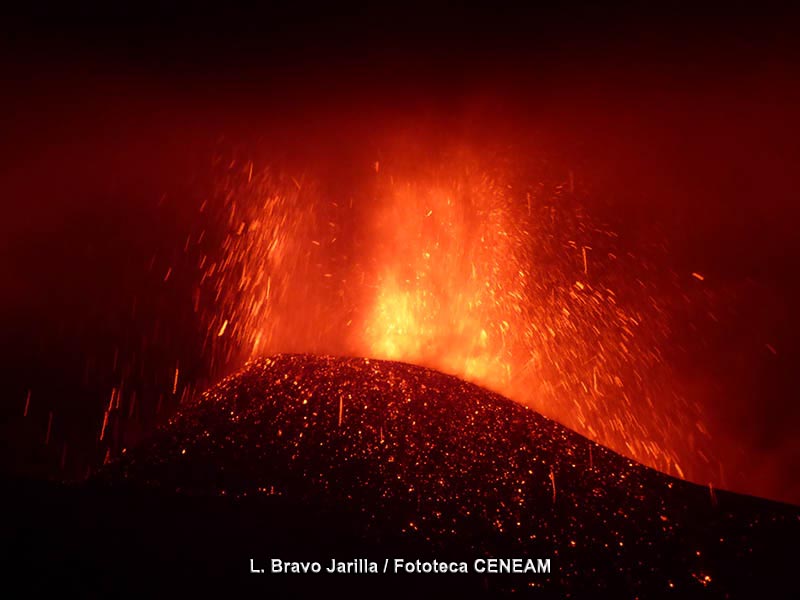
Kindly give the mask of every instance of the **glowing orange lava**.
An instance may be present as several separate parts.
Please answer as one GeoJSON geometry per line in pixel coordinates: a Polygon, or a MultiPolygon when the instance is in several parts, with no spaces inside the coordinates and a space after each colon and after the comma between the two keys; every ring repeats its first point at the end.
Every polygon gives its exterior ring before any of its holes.
{"type": "Polygon", "coordinates": [[[217,369],[233,368],[251,356],[285,351],[368,356],[420,364],[475,382],[520,402],[617,451],[663,471],[692,478],[705,475],[711,465],[697,449],[705,435],[698,408],[677,391],[662,352],[670,337],[670,313],[645,260],[623,246],[616,235],[585,217],[572,185],[548,181],[467,159],[446,161],[424,171],[365,164],[363,182],[345,193],[324,192],[321,185],[232,162],[217,197],[202,207],[212,215],[196,240],[201,278],[194,303],[207,332],[206,345],[217,369]]]}
{"type": "Polygon", "coordinates": [[[510,321],[517,320],[524,312],[526,271],[522,269],[524,232],[516,230],[511,199],[494,182],[481,176],[460,181],[449,187],[437,183],[431,187],[414,184],[390,185],[380,191],[382,199],[370,221],[373,251],[370,278],[377,286],[361,332],[364,351],[376,357],[422,364],[503,390],[510,384],[514,349],[522,343],[522,330],[511,327],[510,321]]]}

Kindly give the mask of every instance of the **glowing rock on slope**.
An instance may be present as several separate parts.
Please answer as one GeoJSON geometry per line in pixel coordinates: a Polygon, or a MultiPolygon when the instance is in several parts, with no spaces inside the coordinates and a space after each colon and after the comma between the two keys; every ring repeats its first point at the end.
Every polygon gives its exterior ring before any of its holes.
{"type": "Polygon", "coordinates": [[[684,589],[732,589],[740,578],[748,578],[757,563],[740,560],[743,547],[758,548],[759,531],[780,532],[787,524],[797,527],[797,514],[771,504],[755,505],[744,497],[689,484],[639,465],[510,400],[448,375],[408,364],[366,359],[283,355],[256,360],[182,409],[153,439],[101,473],[99,480],[114,485],[157,486],[165,491],[236,498],[280,497],[295,506],[322,505],[358,515],[354,529],[366,539],[414,539],[429,550],[445,554],[557,556],[557,585],[572,590],[596,585],[656,592],[669,582],[684,589]]]}

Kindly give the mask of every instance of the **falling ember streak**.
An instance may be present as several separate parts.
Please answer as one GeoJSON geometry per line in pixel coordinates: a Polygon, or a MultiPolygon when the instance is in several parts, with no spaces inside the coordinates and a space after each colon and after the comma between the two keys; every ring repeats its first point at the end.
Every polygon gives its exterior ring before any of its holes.
{"type": "Polygon", "coordinates": [[[32,390],[28,390],[26,397],[26,400],[24,410],[23,417],[27,417],[29,412],[32,390]]]}
{"type": "Polygon", "coordinates": [[[112,388],[111,394],[107,408],[104,412],[104,417],[99,439],[100,441],[104,440],[107,427],[109,423],[109,418],[112,411],[115,405],[115,401],[118,392],[117,388],[112,388]]]}
{"type": "Polygon", "coordinates": [[[588,271],[587,252],[586,254],[587,247],[583,245],[582,249],[583,269],[584,274],[588,276],[588,271]]]}
{"type": "Polygon", "coordinates": [[[226,330],[228,324],[228,320],[226,318],[222,324],[217,334],[217,337],[222,337],[224,334],[226,330]]]}
{"type": "Polygon", "coordinates": [[[704,281],[705,279],[705,277],[701,274],[697,272],[692,272],[691,276],[700,281],[704,281]]]}
{"type": "Polygon", "coordinates": [[[172,389],[172,393],[174,396],[177,392],[179,377],[179,369],[177,365],[176,366],[174,373],[173,384],[172,389]]]}
{"type": "Polygon", "coordinates": [[[552,500],[555,505],[556,499],[556,497],[557,493],[555,479],[554,469],[551,465],[549,476],[550,482],[551,480],[552,490],[552,500]]]}
{"type": "Polygon", "coordinates": [[[104,440],[106,430],[108,423],[109,412],[105,411],[104,413],[104,417],[101,429],[99,440],[102,441],[104,440]]]}
{"type": "Polygon", "coordinates": [[[342,424],[343,408],[343,399],[340,395],[339,401],[338,416],[338,425],[340,428],[342,424]]]}

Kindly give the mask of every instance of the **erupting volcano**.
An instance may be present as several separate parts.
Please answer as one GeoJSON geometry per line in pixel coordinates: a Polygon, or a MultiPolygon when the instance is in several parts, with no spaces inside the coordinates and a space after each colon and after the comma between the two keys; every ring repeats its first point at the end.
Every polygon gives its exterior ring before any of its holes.
{"type": "MultiPolygon", "coordinates": [[[[127,541],[118,553],[137,566],[150,537],[169,555],[171,568],[212,570],[238,577],[243,566],[220,549],[232,544],[257,556],[266,535],[271,553],[301,559],[423,557],[469,561],[481,557],[539,557],[552,560],[553,571],[536,577],[463,578],[455,586],[580,595],[596,592],[642,596],[704,592],[722,596],[766,586],[756,578],[774,568],[776,586],[784,586],[789,569],[770,547],[786,544],[798,534],[798,510],[717,490],[723,478],[699,404],[684,394],[672,368],[695,324],[676,317],[689,305],[714,316],[710,298],[688,290],[705,289],[702,273],[679,275],[658,267],[656,246],[633,245],[587,216],[572,174],[565,180],[538,177],[535,166],[517,167],[460,152],[425,167],[399,160],[373,164],[342,184],[255,168],[252,161],[220,164],[219,188],[199,203],[178,259],[171,259],[160,282],[179,276],[192,282],[192,314],[201,331],[206,377],[191,381],[176,365],[167,382],[172,414],[167,423],[135,444],[125,442],[126,421],[135,419],[138,387],[122,381],[113,389],[97,438],[106,465],[77,490],[45,493],[65,502],[54,511],[64,521],[53,529],[62,537],[75,537],[68,523],[87,520],[127,541]],[[213,383],[204,394],[193,393],[205,380],[213,383]]],[[[66,568],[113,588],[114,565],[98,579],[96,556],[91,566],[67,564],[66,568]]],[[[385,595],[386,581],[358,582],[385,595]]],[[[292,590],[293,582],[270,580],[270,588],[292,590]]],[[[410,579],[394,590],[402,595],[416,587],[410,579]]],[[[316,591],[327,582],[312,580],[303,583],[316,591]]],[[[175,582],[174,573],[158,571],[160,578],[175,582]]],[[[108,542],[98,531],[97,549],[108,542]]],[[[237,587],[258,584],[237,578],[237,587]]],[[[37,538],[49,544],[50,529],[37,538]]]]}
{"type": "Polygon", "coordinates": [[[797,587],[794,546],[800,531],[800,407],[795,398],[800,347],[797,178],[800,87],[795,20],[775,8],[680,6],[669,3],[525,3],[525,7],[371,2],[364,7],[283,2],[244,7],[222,2],[220,15],[172,3],[52,10],[38,2],[4,16],[0,25],[3,135],[0,186],[5,203],[0,221],[1,328],[0,495],[7,501],[0,527],[7,589],[26,589],[35,596],[122,597],[472,597],[476,591],[525,592],[541,598],[781,597],[797,587]]]}

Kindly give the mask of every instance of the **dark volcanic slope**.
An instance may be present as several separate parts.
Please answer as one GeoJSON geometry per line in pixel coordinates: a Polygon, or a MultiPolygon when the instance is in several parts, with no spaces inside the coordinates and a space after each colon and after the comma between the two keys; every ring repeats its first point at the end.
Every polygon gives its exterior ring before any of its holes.
{"type": "MultiPolygon", "coordinates": [[[[285,355],[258,360],[209,391],[197,404],[183,407],[178,415],[150,441],[101,474],[100,481],[117,489],[153,488],[189,498],[221,496],[233,506],[294,506],[294,516],[286,516],[288,529],[312,522],[320,539],[327,539],[326,556],[345,557],[330,538],[343,522],[352,547],[383,559],[402,549],[411,557],[518,556],[552,558],[552,574],[510,578],[498,575],[483,581],[483,586],[595,595],[600,592],[646,597],[700,593],[713,596],[747,596],[755,591],[778,590],[789,581],[790,542],[798,535],[798,509],[692,485],[640,466],[509,400],[441,373],[410,365],[373,360],[285,355]]],[[[261,555],[279,556],[279,542],[262,535],[261,555]]],[[[310,559],[311,548],[300,547],[300,558],[310,559]]]]}

